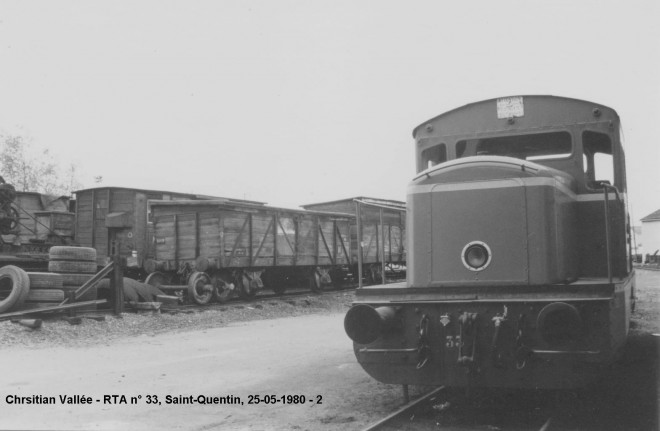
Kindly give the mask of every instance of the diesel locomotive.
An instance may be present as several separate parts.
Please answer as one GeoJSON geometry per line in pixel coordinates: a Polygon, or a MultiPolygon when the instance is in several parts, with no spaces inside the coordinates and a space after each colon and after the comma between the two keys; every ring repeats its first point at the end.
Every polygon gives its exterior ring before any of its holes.
{"type": "Polygon", "coordinates": [[[585,386],[620,355],[629,329],[630,316],[634,306],[634,272],[632,267],[626,191],[626,173],[619,115],[611,108],[591,102],[561,97],[536,95],[501,98],[472,103],[437,116],[414,129],[417,174],[407,189],[407,280],[403,283],[364,287],[356,291],[356,300],[344,319],[345,330],[353,342],[355,355],[367,373],[383,383],[462,387],[575,388],[585,386]]]}

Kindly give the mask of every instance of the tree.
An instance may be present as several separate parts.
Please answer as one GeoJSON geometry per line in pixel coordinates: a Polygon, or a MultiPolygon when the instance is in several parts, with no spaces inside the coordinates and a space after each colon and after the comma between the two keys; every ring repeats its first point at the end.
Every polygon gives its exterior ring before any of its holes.
{"type": "Polygon", "coordinates": [[[77,171],[75,164],[71,164],[63,174],[60,168],[55,162],[49,150],[38,151],[34,146],[31,138],[15,134],[9,134],[1,133],[0,138],[0,173],[7,183],[13,184],[17,191],[29,191],[55,195],[68,195],[80,185],[76,175],[77,171]]]}

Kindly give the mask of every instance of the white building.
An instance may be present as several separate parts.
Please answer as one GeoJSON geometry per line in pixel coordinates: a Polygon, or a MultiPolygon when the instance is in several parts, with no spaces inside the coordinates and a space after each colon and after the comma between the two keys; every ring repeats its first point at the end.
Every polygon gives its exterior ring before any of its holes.
{"type": "Polygon", "coordinates": [[[660,209],[654,212],[641,219],[643,239],[643,251],[644,255],[648,254],[652,255],[657,252],[660,256],[660,209]]]}

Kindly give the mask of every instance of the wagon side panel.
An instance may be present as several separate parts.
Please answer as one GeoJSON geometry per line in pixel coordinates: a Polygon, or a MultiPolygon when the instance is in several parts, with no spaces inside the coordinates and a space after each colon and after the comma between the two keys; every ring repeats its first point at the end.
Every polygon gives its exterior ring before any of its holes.
{"type": "Polygon", "coordinates": [[[221,242],[222,236],[220,216],[218,212],[210,211],[205,211],[203,212],[199,212],[197,218],[199,225],[199,256],[216,259],[222,255],[222,246],[221,242]]]}
{"type": "Polygon", "coordinates": [[[334,223],[331,219],[320,216],[318,216],[318,244],[317,248],[318,258],[318,265],[325,266],[334,265],[335,249],[335,243],[334,238],[335,234],[334,229],[334,223]]]}
{"type": "Polygon", "coordinates": [[[275,217],[267,212],[252,214],[251,227],[251,248],[252,258],[250,266],[257,267],[274,266],[275,244],[275,217]]]}
{"type": "Polygon", "coordinates": [[[297,265],[315,265],[317,262],[317,247],[318,233],[317,219],[311,215],[304,215],[299,218],[298,224],[297,257],[297,265]]]}
{"type": "Polygon", "coordinates": [[[251,214],[227,210],[221,211],[222,227],[224,238],[223,263],[224,267],[250,267],[250,222],[251,214]]]}
{"type": "Polygon", "coordinates": [[[291,266],[296,265],[298,257],[296,243],[298,224],[295,216],[287,214],[281,214],[277,216],[276,233],[276,266],[291,266]]]}

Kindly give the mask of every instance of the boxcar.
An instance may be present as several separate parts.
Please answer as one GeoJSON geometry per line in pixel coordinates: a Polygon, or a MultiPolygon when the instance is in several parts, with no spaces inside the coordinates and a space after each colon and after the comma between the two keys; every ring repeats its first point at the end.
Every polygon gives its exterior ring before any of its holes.
{"type": "Polygon", "coordinates": [[[629,329],[629,321],[634,302],[634,276],[630,256],[630,226],[627,209],[625,163],[618,115],[613,109],[592,102],[551,96],[519,96],[476,102],[435,117],[414,129],[417,173],[408,188],[408,267],[406,284],[359,288],[355,304],[345,316],[345,329],[354,343],[355,356],[366,371],[376,379],[388,383],[471,387],[569,388],[586,386],[620,355],[629,329]]]}
{"type": "Polygon", "coordinates": [[[153,216],[154,242],[153,258],[146,266],[151,274],[146,280],[167,290],[168,286],[189,286],[188,295],[195,303],[204,304],[214,298],[220,301],[228,299],[235,291],[246,297],[254,296],[263,286],[282,293],[287,284],[303,278],[312,290],[319,290],[332,283],[332,271],[350,263],[350,226],[354,217],[348,214],[298,210],[217,200],[149,201],[153,216]]]}
{"type": "MultiPolygon", "coordinates": [[[[100,187],[76,191],[76,225],[75,238],[78,245],[96,248],[98,264],[103,266],[111,253],[112,242],[118,242],[120,246],[120,255],[127,258],[130,270],[134,276],[142,275],[144,263],[150,252],[153,239],[151,221],[151,215],[147,204],[150,199],[166,200],[197,199],[209,199],[214,197],[176,192],[113,187],[100,187]]],[[[258,204],[258,202],[244,201],[258,204]]]]}
{"type": "Polygon", "coordinates": [[[357,267],[359,260],[358,235],[362,246],[362,258],[363,272],[370,283],[382,283],[382,272],[386,271],[387,276],[398,277],[405,276],[406,253],[405,244],[406,204],[400,201],[363,197],[356,197],[347,199],[312,204],[302,205],[304,209],[322,211],[332,211],[351,214],[357,217],[350,226],[352,272],[357,275],[358,271],[357,267]],[[360,219],[358,224],[358,214],[360,219]]]}

